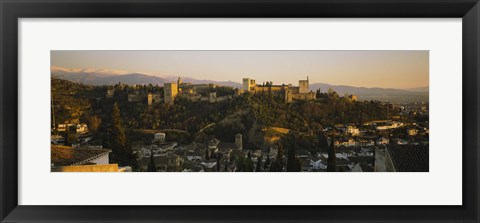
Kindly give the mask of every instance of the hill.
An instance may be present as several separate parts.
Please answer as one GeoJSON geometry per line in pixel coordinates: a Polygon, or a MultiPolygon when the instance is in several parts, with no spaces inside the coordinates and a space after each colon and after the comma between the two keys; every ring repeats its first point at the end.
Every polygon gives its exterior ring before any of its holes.
{"type": "Polygon", "coordinates": [[[323,92],[329,91],[327,89],[332,89],[340,95],[349,94],[357,95],[359,97],[358,100],[368,100],[389,101],[395,103],[401,103],[423,101],[428,102],[429,96],[428,87],[411,89],[407,90],[390,88],[382,88],[374,87],[376,88],[357,87],[342,85],[333,85],[322,83],[317,83],[313,84],[310,84],[310,90],[315,91],[319,89],[323,92]]]}
{"type": "MultiPolygon", "coordinates": [[[[152,84],[153,85],[162,85],[165,83],[177,81],[178,77],[170,76],[155,76],[147,74],[137,73],[128,73],[110,70],[74,69],[69,69],[57,67],[52,67],[51,72],[52,77],[58,78],[78,83],[100,86],[105,85],[114,85],[120,82],[131,85],[135,84],[140,85],[152,84]]],[[[314,83],[310,85],[310,90],[315,91],[319,89],[324,92],[331,88],[340,95],[349,94],[357,95],[360,100],[370,100],[389,101],[395,103],[400,103],[422,101],[428,102],[429,98],[428,87],[408,89],[378,88],[379,87],[372,88],[348,86],[344,85],[332,85],[324,83],[314,83]]],[[[223,86],[229,86],[235,88],[241,88],[243,84],[232,81],[225,81],[201,80],[189,77],[181,77],[184,82],[195,84],[203,84],[212,83],[223,86]]]]}

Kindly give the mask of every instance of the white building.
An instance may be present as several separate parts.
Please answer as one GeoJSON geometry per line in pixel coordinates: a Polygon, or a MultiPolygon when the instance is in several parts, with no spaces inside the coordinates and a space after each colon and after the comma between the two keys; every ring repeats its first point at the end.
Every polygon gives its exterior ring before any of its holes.
{"type": "Polygon", "coordinates": [[[87,133],[88,132],[88,128],[87,124],[83,123],[79,124],[77,124],[76,128],[77,130],[75,131],[79,134],[87,133]]]}
{"type": "Polygon", "coordinates": [[[353,125],[349,125],[347,128],[347,133],[353,135],[351,136],[355,136],[359,134],[359,128],[357,128],[357,127],[353,125]]]}
{"type": "Polygon", "coordinates": [[[153,142],[156,143],[163,143],[165,142],[166,134],[164,133],[156,133],[154,134],[154,138],[153,142]]]}

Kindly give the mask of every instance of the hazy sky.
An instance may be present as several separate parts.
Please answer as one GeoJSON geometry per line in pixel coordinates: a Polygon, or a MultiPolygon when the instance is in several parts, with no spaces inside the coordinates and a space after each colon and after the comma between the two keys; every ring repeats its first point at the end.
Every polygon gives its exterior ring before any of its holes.
{"type": "Polygon", "coordinates": [[[241,83],[243,77],[255,78],[259,84],[265,81],[272,81],[276,84],[288,83],[297,84],[299,79],[305,79],[308,75],[311,83],[323,83],[364,87],[398,88],[402,89],[429,86],[429,51],[424,51],[51,51],[51,65],[65,68],[86,69],[100,69],[119,70],[130,72],[145,73],[160,76],[180,76],[220,81],[233,81],[241,83]]]}

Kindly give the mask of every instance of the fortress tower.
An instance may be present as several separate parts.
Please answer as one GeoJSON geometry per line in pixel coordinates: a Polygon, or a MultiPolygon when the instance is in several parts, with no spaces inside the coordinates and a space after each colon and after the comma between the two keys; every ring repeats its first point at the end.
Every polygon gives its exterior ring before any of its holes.
{"type": "Polygon", "coordinates": [[[307,80],[299,80],[299,93],[301,94],[305,93],[309,93],[310,92],[309,87],[309,79],[307,75],[307,80]]]}
{"type": "Polygon", "coordinates": [[[177,83],[165,83],[164,86],[164,102],[167,104],[173,104],[174,100],[178,93],[178,87],[177,83]]]}
{"type": "Polygon", "coordinates": [[[149,92],[147,96],[147,102],[149,106],[152,105],[153,100],[153,96],[152,93],[149,92]]]}
{"type": "Polygon", "coordinates": [[[254,79],[247,78],[243,78],[243,90],[246,92],[254,91],[255,86],[256,84],[254,79]]]}

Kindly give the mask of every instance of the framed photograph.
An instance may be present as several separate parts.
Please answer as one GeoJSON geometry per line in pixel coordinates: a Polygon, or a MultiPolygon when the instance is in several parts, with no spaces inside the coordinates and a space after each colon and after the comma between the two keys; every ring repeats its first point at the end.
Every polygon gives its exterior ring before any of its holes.
{"type": "Polygon", "coordinates": [[[478,88],[479,84],[479,1],[321,1],[162,1],[98,1],[80,0],[46,1],[1,1],[1,110],[0,117],[1,181],[0,218],[2,222],[100,222],[104,221],[127,222],[210,222],[215,221],[288,222],[366,222],[479,222],[478,88]]]}

